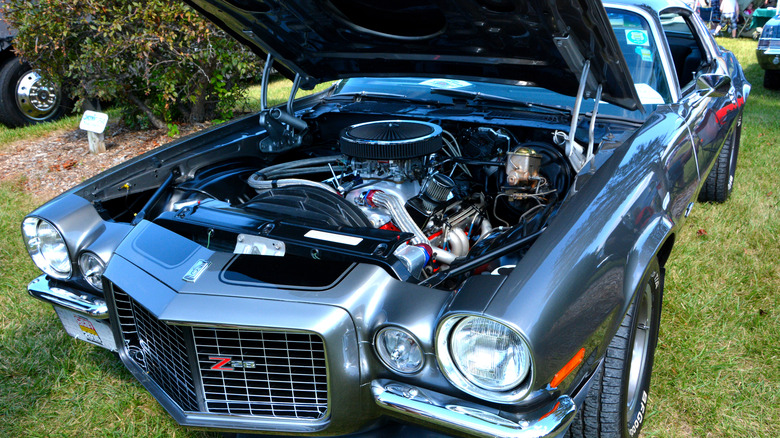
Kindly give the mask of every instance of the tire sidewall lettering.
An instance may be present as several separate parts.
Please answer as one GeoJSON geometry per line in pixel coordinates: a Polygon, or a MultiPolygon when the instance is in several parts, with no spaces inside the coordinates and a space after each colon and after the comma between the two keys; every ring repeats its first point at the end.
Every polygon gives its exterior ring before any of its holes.
{"type": "Polygon", "coordinates": [[[644,421],[648,395],[646,390],[643,390],[640,404],[632,421],[629,422],[630,426],[629,431],[628,430],[630,436],[633,437],[637,436],[639,432],[644,421]]]}

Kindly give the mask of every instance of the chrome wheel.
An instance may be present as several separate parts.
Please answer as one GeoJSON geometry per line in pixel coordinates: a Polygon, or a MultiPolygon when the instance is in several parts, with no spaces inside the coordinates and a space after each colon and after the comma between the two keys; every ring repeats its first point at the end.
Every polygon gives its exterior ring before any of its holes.
{"type": "Polygon", "coordinates": [[[626,392],[626,398],[629,411],[633,411],[640,401],[640,394],[638,390],[642,385],[645,377],[648,354],[650,348],[653,299],[653,295],[651,287],[647,283],[645,289],[637,299],[639,299],[635,316],[635,322],[636,326],[631,353],[628,378],[626,392]]]}
{"type": "Polygon", "coordinates": [[[37,70],[30,70],[18,80],[16,88],[16,103],[22,113],[27,117],[33,120],[43,120],[49,117],[57,108],[60,100],[58,87],[53,82],[42,77],[37,70]]]}

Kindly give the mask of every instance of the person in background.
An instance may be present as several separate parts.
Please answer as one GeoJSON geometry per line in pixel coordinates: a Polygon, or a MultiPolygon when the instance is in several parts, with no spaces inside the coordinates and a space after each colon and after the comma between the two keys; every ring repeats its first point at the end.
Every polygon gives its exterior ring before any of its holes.
{"type": "Polygon", "coordinates": [[[717,34],[716,29],[719,31],[720,16],[720,12],[719,8],[720,2],[719,0],[710,0],[710,5],[711,9],[710,20],[709,19],[710,28],[713,32],[713,34],[717,34]]]}
{"type": "Polygon", "coordinates": [[[722,28],[725,28],[731,32],[731,37],[736,39],[737,20],[738,8],[737,0],[721,0],[719,5],[720,15],[720,22],[715,31],[716,36],[722,28]]]}
{"type": "Polygon", "coordinates": [[[707,7],[706,1],[704,0],[683,0],[692,10],[698,14],[699,12],[700,14],[700,8],[703,7],[707,7]]]}

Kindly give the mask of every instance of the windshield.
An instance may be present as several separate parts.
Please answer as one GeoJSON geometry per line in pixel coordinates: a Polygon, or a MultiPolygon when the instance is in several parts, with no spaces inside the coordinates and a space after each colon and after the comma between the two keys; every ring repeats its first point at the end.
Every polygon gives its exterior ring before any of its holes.
{"type": "Polygon", "coordinates": [[[609,20],[621,49],[634,82],[637,93],[644,105],[655,105],[671,102],[671,94],[659,52],[648,23],[643,17],[633,12],[615,9],[607,9],[609,20]]]}

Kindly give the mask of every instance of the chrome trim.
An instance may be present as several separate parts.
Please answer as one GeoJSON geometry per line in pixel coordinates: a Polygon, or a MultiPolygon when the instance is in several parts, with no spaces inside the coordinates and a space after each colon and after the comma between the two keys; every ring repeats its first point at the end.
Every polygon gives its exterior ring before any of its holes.
{"type": "Polygon", "coordinates": [[[56,84],[49,80],[42,77],[38,70],[29,70],[17,82],[15,90],[15,98],[18,109],[28,118],[34,120],[44,120],[52,114],[57,108],[61,100],[60,91],[56,84]]]}
{"type": "Polygon", "coordinates": [[[375,353],[382,363],[390,370],[401,375],[412,375],[421,371],[425,365],[426,361],[426,355],[422,348],[422,345],[417,337],[407,329],[403,327],[394,325],[388,325],[390,326],[385,326],[376,331],[373,341],[374,345],[373,345],[375,353]],[[421,363],[413,371],[402,371],[393,366],[381,352],[379,345],[380,341],[380,335],[389,330],[395,330],[403,333],[411,338],[416,344],[421,354],[421,363]]]}
{"type": "Polygon", "coordinates": [[[375,401],[379,406],[407,419],[426,422],[456,432],[478,437],[539,438],[557,436],[566,430],[576,413],[576,406],[569,396],[564,395],[545,407],[535,410],[531,416],[514,421],[483,408],[468,406],[464,401],[448,400],[446,396],[409,385],[383,380],[376,380],[371,382],[371,388],[375,401]],[[551,404],[553,408],[548,410],[551,404]]]}
{"type": "Polygon", "coordinates": [[[475,314],[458,313],[446,317],[438,325],[435,336],[436,359],[445,378],[457,388],[471,395],[487,401],[501,403],[511,403],[521,400],[527,396],[535,376],[534,358],[528,340],[517,327],[500,320],[483,315],[475,314]],[[529,369],[524,379],[515,387],[506,391],[497,391],[485,389],[475,384],[463,375],[455,363],[449,348],[449,340],[451,332],[458,323],[468,317],[477,317],[492,320],[506,326],[517,333],[528,350],[530,357],[529,369]]]}
{"type": "Polygon", "coordinates": [[[66,239],[62,228],[52,220],[46,219],[36,215],[29,215],[23,219],[21,226],[21,233],[25,242],[25,248],[37,268],[51,277],[60,280],[67,280],[71,279],[75,271],[72,255],[71,247],[66,239]],[[41,256],[47,265],[45,270],[38,262],[31,252],[29,242],[24,231],[25,223],[29,219],[33,219],[38,221],[35,225],[35,239],[39,239],[38,232],[38,227],[41,222],[46,222],[56,230],[66,249],[70,263],[70,269],[68,273],[63,273],[53,268],[51,264],[45,257],[41,256]]]}
{"type": "Polygon", "coordinates": [[[57,287],[50,286],[49,282],[45,275],[41,275],[28,284],[28,293],[33,297],[53,305],[61,307],[86,316],[97,319],[108,319],[108,309],[105,300],[97,296],[81,291],[73,291],[57,287]]]}

